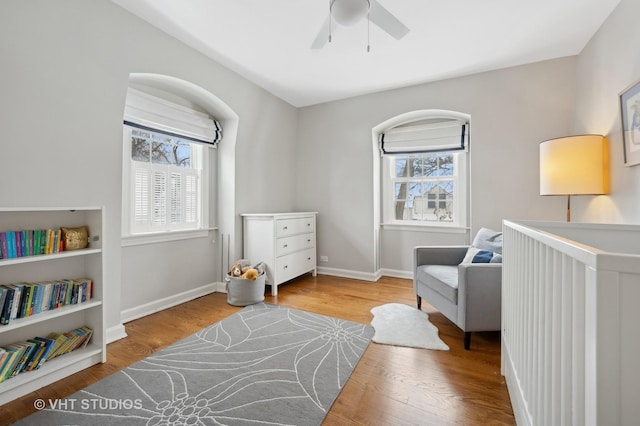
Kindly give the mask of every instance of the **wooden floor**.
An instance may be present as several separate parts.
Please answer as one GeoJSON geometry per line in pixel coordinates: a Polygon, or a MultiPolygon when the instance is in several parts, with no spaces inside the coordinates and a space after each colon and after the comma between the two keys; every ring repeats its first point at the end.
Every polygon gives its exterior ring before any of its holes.
{"type": "MultiPolygon", "coordinates": [[[[371,344],[325,419],[325,425],[510,425],[515,423],[504,379],[500,373],[500,333],[473,333],[470,352],[463,349],[463,333],[428,304],[424,303],[422,309],[429,313],[430,319],[439,329],[441,338],[449,345],[451,351],[438,351],[371,344]]],[[[107,362],[85,370],[0,407],[0,425],[9,424],[34,412],[33,402],[38,398],[46,400],[64,397],[81,389],[241,309],[227,304],[225,294],[215,293],[126,324],[127,338],[109,344],[107,362]]],[[[325,276],[313,277],[309,274],[279,287],[279,295],[271,298],[269,290],[264,301],[363,323],[371,322],[370,309],[383,303],[398,302],[416,306],[411,281],[384,277],[376,283],[325,276]]]]}

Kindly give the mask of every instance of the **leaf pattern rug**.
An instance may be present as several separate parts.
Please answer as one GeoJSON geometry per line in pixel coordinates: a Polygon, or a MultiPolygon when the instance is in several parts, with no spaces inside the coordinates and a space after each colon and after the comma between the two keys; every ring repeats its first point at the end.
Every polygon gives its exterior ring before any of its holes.
{"type": "Polygon", "coordinates": [[[371,326],[276,305],[260,303],[250,306],[70,396],[66,400],[54,401],[49,407],[22,420],[17,424],[30,425],[266,425],[317,425],[321,423],[370,342],[374,332],[371,326]]]}

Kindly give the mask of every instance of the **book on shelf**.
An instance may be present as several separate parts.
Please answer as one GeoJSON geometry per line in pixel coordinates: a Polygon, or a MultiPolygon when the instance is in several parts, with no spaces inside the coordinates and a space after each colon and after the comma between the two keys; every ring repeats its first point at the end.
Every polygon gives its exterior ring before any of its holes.
{"type": "Polygon", "coordinates": [[[10,372],[10,377],[12,377],[23,371],[29,360],[33,355],[36,350],[39,346],[34,343],[27,341],[23,341],[12,344],[14,346],[23,346],[24,350],[18,362],[14,368],[12,372],[10,372]]]}
{"type": "Polygon", "coordinates": [[[4,287],[13,288],[14,290],[14,298],[10,316],[10,321],[17,319],[18,310],[20,305],[20,299],[21,299],[23,284],[9,284],[4,287]]]}
{"type": "Polygon", "coordinates": [[[38,358],[37,363],[34,369],[37,369],[41,367],[43,363],[47,360],[49,355],[53,349],[56,342],[56,340],[44,337],[34,337],[34,340],[42,342],[45,346],[43,351],[38,358]]]}
{"type": "Polygon", "coordinates": [[[5,349],[0,347],[0,372],[1,372],[3,368],[7,358],[9,354],[5,349]]]}
{"type": "Polygon", "coordinates": [[[0,325],[5,325],[9,323],[11,318],[13,307],[14,307],[15,289],[9,286],[2,285],[0,288],[0,325]]]}
{"type": "Polygon", "coordinates": [[[8,290],[3,287],[5,286],[0,286],[0,324],[2,323],[2,319],[4,316],[4,308],[8,290]]]}
{"type": "Polygon", "coordinates": [[[49,339],[54,340],[54,345],[51,351],[47,356],[47,360],[51,359],[57,356],[58,353],[61,346],[66,342],[67,338],[64,334],[56,333],[57,332],[52,332],[45,336],[49,339]]]}
{"type": "Polygon", "coordinates": [[[4,259],[8,258],[7,247],[6,232],[0,232],[0,258],[4,259]]]}
{"type": "Polygon", "coordinates": [[[0,285],[0,327],[20,318],[25,318],[68,305],[72,305],[84,303],[90,300],[93,292],[93,281],[87,277],[78,279],[71,279],[53,280],[33,283],[29,282],[0,285]]]}
{"type": "Polygon", "coordinates": [[[35,345],[35,347],[31,355],[24,366],[22,371],[30,371],[34,370],[36,366],[46,347],[45,343],[34,339],[29,339],[26,341],[35,345]]]}
{"type": "Polygon", "coordinates": [[[0,383],[10,377],[14,369],[20,360],[24,351],[24,347],[16,345],[11,344],[3,347],[3,348],[8,354],[4,363],[0,369],[0,383]]]}
{"type": "Polygon", "coordinates": [[[71,352],[78,349],[85,348],[93,334],[93,329],[87,326],[83,326],[64,333],[51,332],[45,337],[41,337],[37,336],[33,338],[5,345],[0,348],[0,383],[23,372],[32,371],[36,370],[43,366],[46,362],[54,358],[71,352]]]}
{"type": "Polygon", "coordinates": [[[20,231],[16,231],[14,232],[15,240],[15,245],[16,257],[22,257],[21,242],[21,235],[20,231]]]}
{"type": "Polygon", "coordinates": [[[48,360],[73,351],[77,349],[86,347],[90,340],[94,330],[84,325],[83,327],[77,328],[65,333],[58,333],[52,332],[46,337],[49,339],[55,340],[56,342],[52,351],[48,357],[48,360]]]}
{"type": "Polygon", "coordinates": [[[64,245],[61,228],[55,229],[41,229],[19,230],[4,231],[0,232],[0,259],[7,259],[47,254],[52,254],[64,251],[64,245]]]}
{"type": "Polygon", "coordinates": [[[17,257],[16,254],[16,245],[15,232],[13,231],[9,231],[5,234],[7,235],[8,255],[9,258],[13,258],[17,257]]]}

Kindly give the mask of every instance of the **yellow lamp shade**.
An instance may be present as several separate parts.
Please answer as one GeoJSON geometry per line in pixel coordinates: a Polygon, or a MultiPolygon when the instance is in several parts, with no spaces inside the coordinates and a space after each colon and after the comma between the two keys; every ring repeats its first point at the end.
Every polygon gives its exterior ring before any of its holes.
{"type": "Polygon", "coordinates": [[[604,136],[596,135],[578,135],[548,140],[540,144],[540,195],[588,195],[605,194],[609,192],[608,149],[608,142],[604,136]]]}

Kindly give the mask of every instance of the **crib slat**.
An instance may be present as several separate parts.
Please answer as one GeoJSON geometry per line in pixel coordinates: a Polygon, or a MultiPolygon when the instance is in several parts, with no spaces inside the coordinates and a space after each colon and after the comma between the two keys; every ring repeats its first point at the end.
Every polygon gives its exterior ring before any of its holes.
{"type": "Polygon", "coordinates": [[[611,413],[613,405],[604,403],[596,385],[604,380],[597,374],[598,356],[603,357],[603,352],[595,350],[595,344],[602,331],[594,314],[598,308],[596,274],[593,265],[585,263],[590,257],[580,250],[566,250],[564,241],[556,242],[513,227],[505,226],[504,231],[506,257],[503,269],[503,346],[511,357],[504,365],[512,365],[518,381],[518,399],[526,412],[515,416],[522,423],[536,425],[569,425],[600,424],[603,418],[602,411],[607,411],[606,418],[616,420],[616,416],[611,413]]]}

